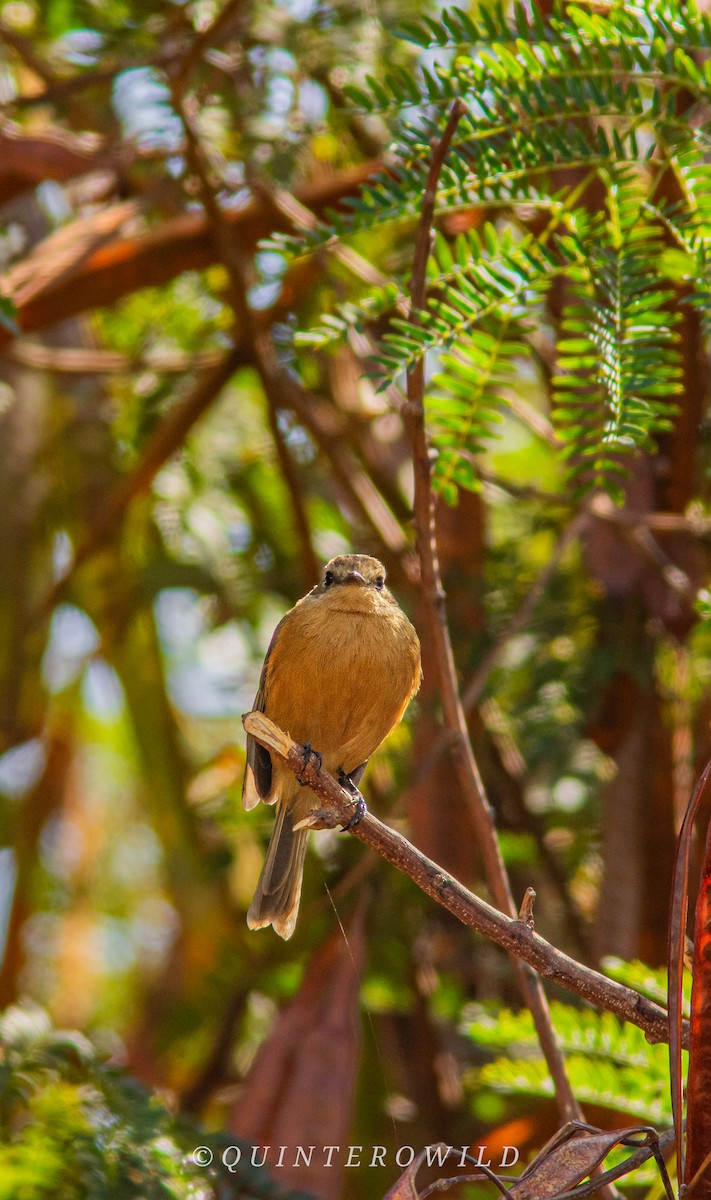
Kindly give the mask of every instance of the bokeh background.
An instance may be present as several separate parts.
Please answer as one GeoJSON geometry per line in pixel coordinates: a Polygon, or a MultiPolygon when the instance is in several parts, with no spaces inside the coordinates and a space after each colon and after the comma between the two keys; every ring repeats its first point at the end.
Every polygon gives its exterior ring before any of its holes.
{"type": "MultiPolygon", "coordinates": [[[[544,1069],[484,1075],[495,1045],[526,1038],[494,1015],[518,999],[507,961],[345,836],[320,834],[308,862],[301,920],[291,942],[247,930],[244,919],[273,819],[270,810],[241,811],[242,713],[250,709],[270,634],[282,613],[315,582],[327,557],[350,548],[379,555],[401,604],[423,629],[411,521],[411,461],[397,405],[367,377],[368,339],[353,338],[330,354],[294,350],[292,334],[412,258],[412,223],[291,262],[265,238],[306,228],[329,207],[345,205],[388,154],[388,123],[345,107],[343,89],[416,54],[388,31],[426,4],[255,0],[8,0],[0,4],[0,632],[0,1007],[31,1000],[57,1028],[86,1034],[100,1056],[159,1094],[168,1110],[258,1143],[386,1145],[388,1169],[282,1173],[281,1179],[324,1196],[379,1197],[397,1176],[392,1149],[434,1142],[540,1145],[557,1122],[544,1069]]],[[[473,738],[517,897],[534,884],[539,932],[593,965],[612,957],[662,964],[675,825],[708,749],[710,639],[696,612],[708,572],[708,365],[699,315],[686,309],[680,328],[684,367],[682,419],[651,456],[636,459],[625,507],[571,505],[550,415],[550,326],[543,319],[493,439],[477,464],[481,487],[439,507],[441,551],[453,640],[473,738]]],[[[470,822],[441,739],[434,669],[424,642],[424,689],[369,769],[363,786],[370,803],[463,882],[484,892],[470,822]]],[[[477,225],[480,212],[461,212],[445,233],[477,225]]],[[[605,1101],[612,1112],[626,1097],[619,1074],[605,1101]]],[[[593,1097],[600,1094],[589,1060],[579,1067],[593,1097]]]]}

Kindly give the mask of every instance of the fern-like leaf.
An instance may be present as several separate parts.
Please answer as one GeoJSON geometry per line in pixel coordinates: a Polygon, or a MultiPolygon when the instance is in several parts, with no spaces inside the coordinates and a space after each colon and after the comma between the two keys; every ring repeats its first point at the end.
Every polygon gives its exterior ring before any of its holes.
{"type": "Polygon", "coordinates": [[[494,435],[495,427],[502,420],[503,390],[514,383],[517,357],[527,357],[528,348],[522,338],[519,325],[508,312],[490,323],[490,330],[476,326],[459,339],[455,350],[442,356],[439,364],[443,368],[430,383],[425,400],[425,410],[431,441],[436,453],[433,472],[433,486],[450,504],[456,501],[458,488],[477,489],[476,456],[484,452],[486,440],[494,435]]]}
{"type": "Polygon", "coordinates": [[[668,428],[674,409],[671,397],[679,391],[680,364],[672,325],[678,318],[666,308],[673,295],[672,288],[658,286],[658,263],[662,248],[662,227],[646,217],[638,182],[629,174],[620,173],[608,189],[608,215],[590,223],[576,270],[570,272],[571,299],[565,306],[561,325],[564,336],[558,343],[559,372],[554,380],[557,421],[574,481],[581,490],[602,486],[615,488],[626,457],[637,448],[650,448],[654,435],[668,428]]]}

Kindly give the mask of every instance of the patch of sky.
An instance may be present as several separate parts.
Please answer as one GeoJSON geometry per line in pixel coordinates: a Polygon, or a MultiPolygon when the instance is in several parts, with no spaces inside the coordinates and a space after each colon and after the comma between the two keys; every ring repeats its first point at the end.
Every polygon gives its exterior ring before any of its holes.
{"type": "Polygon", "coordinates": [[[281,282],[254,283],[249,289],[248,294],[249,303],[252,309],[256,311],[264,311],[277,302],[281,289],[281,282]]]}
{"type": "Polygon", "coordinates": [[[210,631],[205,618],[200,595],[192,589],[164,589],[155,601],[155,612],[161,643],[166,660],[169,691],[174,703],[187,714],[202,718],[235,716],[244,711],[245,697],[249,705],[251,697],[244,689],[244,676],[250,657],[244,635],[235,621],[210,631]]]}
{"type": "Polygon", "coordinates": [[[120,717],[124,706],[124,691],[118,676],[113,668],[105,660],[97,659],[89,664],[82,682],[82,701],[87,711],[98,720],[107,724],[112,723],[120,717]]]}
{"type": "Polygon", "coordinates": [[[282,279],[287,266],[285,256],[273,251],[261,251],[255,257],[255,264],[257,279],[249,290],[249,300],[251,307],[257,310],[263,310],[274,304],[278,299],[282,285],[282,279]]]}
{"type": "Polygon", "coordinates": [[[320,0],[281,0],[283,6],[286,10],[291,18],[296,21],[306,21],[315,13],[319,5],[320,0]]]}
{"type": "Polygon", "coordinates": [[[37,200],[41,208],[53,227],[58,227],[67,221],[72,217],[72,209],[62,188],[57,182],[50,180],[44,180],[36,189],[37,200]]]}
{"type": "Polygon", "coordinates": [[[570,776],[564,776],[555,785],[552,790],[552,798],[556,808],[565,812],[574,812],[583,807],[587,798],[587,790],[583,780],[570,776]]]}
{"type": "Polygon", "coordinates": [[[28,238],[27,232],[19,222],[11,221],[0,227],[0,266],[5,267],[22,252],[26,245],[28,238]]]}
{"type": "Polygon", "coordinates": [[[33,738],[5,752],[0,758],[0,792],[13,799],[21,796],[39,781],[46,762],[46,752],[40,738],[33,738]]]}
{"type": "Polygon", "coordinates": [[[180,920],[174,908],[162,897],[147,897],[139,906],[138,912],[132,922],[132,935],[139,961],[142,961],[154,972],[167,955],[180,931],[180,920]]]}
{"type": "Polygon", "coordinates": [[[182,128],[179,118],[171,107],[169,90],[151,67],[137,67],[121,72],[115,79],[112,92],[114,109],[121,123],[123,135],[128,139],[137,142],[142,148],[177,151],[182,141],[182,128]]]}
{"type": "Polygon", "coordinates": [[[295,89],[293,80],[284,74],[280,73],[273,76],[269,81],[267,89],[267,107],[270,114],[276,117],[282,117],[289,113],[293,105],[295,89]]]}
{"type": "Polygon", "coordinates": [[[98,53],[103,46],[104,38],[97,30],[85,28],[68,30],[54,45],[54,53],[64,61],[77,66],[90,66],[96,63],[98,53]]]}
{"type": "Polygon", "coordinates": [[[70,604],[62,604],[55,610],[51,622],[48,640],[41,666],[43,681],[49,693],[57,693],[64,690],[76,681],[85,668],[89,658],[98,648],[99,638],[94,624],[84,612],[70,604]]]}
{"type": "Polygon", "coordinates": [[[252,529],[250,523],[245,520],[235,519],[228,524],[227,531],[227,535],[231,552],[239,554],[247,550],[252,540],[252,529]]]}
{"type": "Polygon", "coordinates": [[[537,642],[534,636],[529,634],[522,634],[517,636],[510,638],[504,649],[501,660],[501,665],[509,670],[513,670],[523,665],[537,649],[537,642]]]}
{"type": "Polygon", "coordinates": [[[100,964],[101,973],[113,975],[129,970],[136,962],[138,948],[134,943],[132,926],[123,919],[103,914],[89,931],[86,941],[85,948],[90,962],[100,964]]]}
{"type": "Polygon", "coordinates": [[[306,79],[299,84],[298,93],[298,108],[305,121],[311,124],[317,123],[323,120],[328,108],[328,98],[322,86],[317,81],[306,79]]]}

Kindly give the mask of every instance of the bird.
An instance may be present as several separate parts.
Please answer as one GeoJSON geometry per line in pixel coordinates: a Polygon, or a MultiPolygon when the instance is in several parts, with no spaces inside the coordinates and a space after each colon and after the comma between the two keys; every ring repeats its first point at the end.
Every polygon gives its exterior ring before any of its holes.
{"type": "MultiPolygon", "coordinates": [[[[384,564],[368,554],[339,554],[326,563],[321,580],[278,622],[266,654],[253,709],[264,713],[295,740],[318,752],[323,766],[355,794],[368,760],[400,720],[422,681],[420,645],[416,631],[387,586],[384,564]]],[[[248,735],[242,798],[245,809],[252,809],[261,801],[276,805],[276,818],[264,864],[247,917],[247,925],[254,930],[269,925],[285,940],[291,937],[297,921],[309,828],[299,826],[321,802],[309,788],[300,784],[294,773],[248,735]]]]}

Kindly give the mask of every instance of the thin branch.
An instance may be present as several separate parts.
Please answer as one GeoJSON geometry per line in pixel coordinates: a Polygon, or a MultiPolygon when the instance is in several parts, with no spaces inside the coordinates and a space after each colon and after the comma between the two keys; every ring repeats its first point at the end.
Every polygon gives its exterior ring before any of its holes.
{"type": "Polygon", "coordinates": [[[180,1097],[180,1113],[199,1114],[215,1090],[230,1078],[229,1065],[238,1025],[244,1014],[247,1002],[247,993],[244,987],[240,988],[228,998],[226,1007],[220,1020],[213,1045],[199,1072],[180,1097]]]}
{"type": "MultiPolygon", "coordinates": [[[[180,51],[171,47],[143,59],[132,61],[122,60],[109,67],[79,73],[66,77],[54,77],[43,90],[15,96],[0,103],[0,112],[43,106],[68,98],[87,90],[111,84],[118,75],[128,70],[150,67],[165,67],[180,57],[180,51]]],[[[13,48],[21,58],[26,51],[21,51],[18,35],[12,31],[14,42],[13,48]]],[[[6,26],[1,39],[10,44],[6,26]]]]}
{"type": "MultiPolygon", "coordinates": [[[[472,748],[458,686],[456,669],[447,619],[437,551],[434,496],[431,484],[431,459],[424,414],[425,373],[423,355],[408,372],[405,417],[412,446],[414,474],[414,516],[423,587],[423,594],[434,658],[437,666],[445,725],[451,737],[450,746],[460,785],[471,815],[488,883],[495,901],[502,910],[514,916],[516,911],[494,824],[494,817],[472,748]]],[[[411,284],[412,320],[422,320],[426,303],[426,278],[439,176],[458,124],[466,109],[464,103],[458,100],[453,104],[442,138],[434,144],[416,236],[411,284]]],[[[532,1014],[539,1040],[551,1074],[561,1115],[567,1120],[581,1119],[582,1114],[569,1082],[541,982],[529,974],[518,959],[514,957],[514,965],[523,997],[532,1014]]]]}
{"type": "MultiPolygon", "coordinates": [[[[668,1041],[668,1018],[664,1009],[633,990],[581,964],[546,941],[519,919],[506,915],[472,893],[401,835],[368,812],[349,832],[409,878],[422,890],[464,924],[485,936],[543,976],[594,1005],[638,1026],[652,1043],[668,1041]]],[[[319,764],[317,755],[306,756],[303,748],[262,713],[252,711],[242,718],[244,728],[257,741],[286,764],[324,802],[324,808],[313,814],[313,827],[348,823],[353,816],[353,797],[319,764]]]]}
{"type": "Polygon", "coordinates": [[[35,75],[49,88],[53,88],[62,81],[58,78],[49,66],[37,53],[30,39],[24,37],[4,21],[0,21],[0,40],[15,52],[29,72],[35,75]]]}
{"type": "Polygon", "coordinates": [[[216,366],[223,357],[223,350],[210,350],[194,353],[184,353],[180,351],[147,351],[144,355],[132,356],[119,352],[90,347],[56,347],[21,339],[0,348],[0,358],[28,368],[62,374],[125,374],[141,371],[151,371],[163,374],[186,374],[191,371],[195,372],[216,366]]]}
{"type": "Polygon", "coordinates": [[[596,495],[589,503],[590,510],[599,518],[617,525],[624,537],[650,562],[657,567],[666,584],[680,596],[688,599],[694,597],[697,590],[687,574],[670,558],[654,536],[652,530],[684,529],[684,525],[670,523],[669,519],[677,514],[638,514],[633,511],[617,510],[611,499],[604,495],[596,495]]]}
{"type": "MultiPolygon", "coordinates": [[[[247,174],[250,188],[277,217],[286,218],[295,229],[301,231],[311,231],[317,228],[318,222],[313,212],[302,203],[291,193],[281,188],[272,188],[253,170],[247,174]]],[[[394,281],[351,247],[338,240],[334,240],[325,247],[328,254],[348,269],[358,278],[372,287],[383,287],[394,281]]],[[[410,306],[409,297],[404,293],[398,295],[393,302],[393,309],[403,317],[409,316],[410,306]]]]}
{"type": "Polygon", "coordinates": [[[196,35],[188,51],[179,63],[175,72],[175,80],[180,93],[186,87],[191,74],[206,50],[218,44],[232,32],[235,23],[245,7],[245,0],[227,0],[210,25],[196,35]]]}

